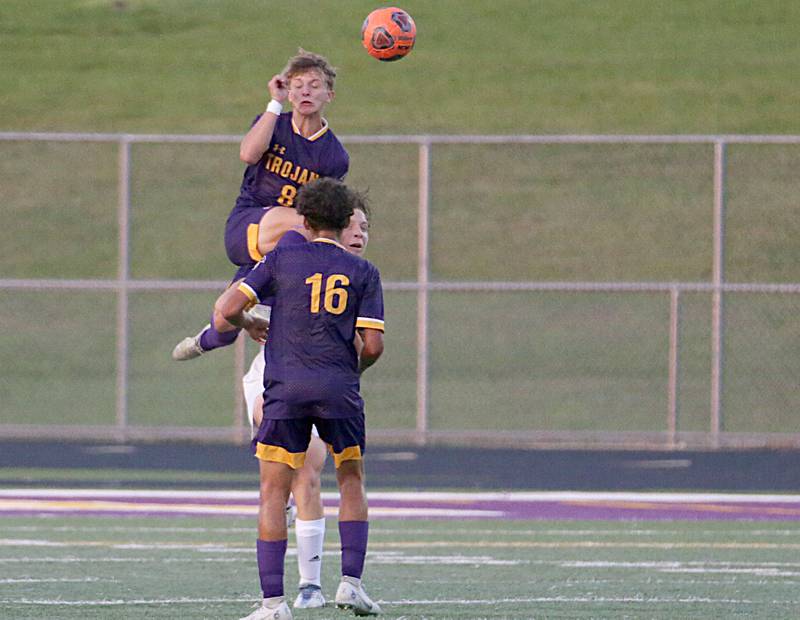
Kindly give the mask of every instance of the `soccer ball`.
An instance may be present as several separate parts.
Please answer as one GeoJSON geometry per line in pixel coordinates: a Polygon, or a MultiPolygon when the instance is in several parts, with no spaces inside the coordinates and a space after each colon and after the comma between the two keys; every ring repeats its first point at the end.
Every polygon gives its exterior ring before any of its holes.
{"type": "Polygon", "coordinates": [[[370,55],[382,61],[394,61],[405,57],[412,49],[415,43],[416,29],[414,21],[408,13],[396,7],[378,8],[371,12],[364,21],[361,31],[362,43],[370,55]]]}

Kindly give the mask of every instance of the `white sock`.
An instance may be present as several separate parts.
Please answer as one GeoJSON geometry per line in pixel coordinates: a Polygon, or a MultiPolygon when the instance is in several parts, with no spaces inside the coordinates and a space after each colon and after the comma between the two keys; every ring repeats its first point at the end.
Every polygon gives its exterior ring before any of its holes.
{"type": "Polygon", "coordinates": [[[300,585],[312,584],[321,587],[321,572],[325,525],[325,517],[315,520],[305,520],[297,519],[295,525],[297,548],[298,567],[300,578],[300,585]]]}

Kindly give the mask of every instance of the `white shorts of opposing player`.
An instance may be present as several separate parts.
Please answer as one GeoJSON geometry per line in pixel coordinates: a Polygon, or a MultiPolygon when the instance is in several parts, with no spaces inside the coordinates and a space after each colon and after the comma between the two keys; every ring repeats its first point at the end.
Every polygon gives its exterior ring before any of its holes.
{"type": "MultiPolygon", "coordinates": [[[[264,390],[263,381],[265,366],[264,345],[262,345],[252,361],[249,369],[242,379],[243,390],[246,405],[247,415],[251,432],[251,440],[255,435],[257,428],[254,424],[254,416],[257,403],[264,390]]],[[[312,435],[319,436],[316,426],[312,426],[312,435]]]]}
{"type": "Polygon", "coordinates": [[[243,389],[246,406],[248,420],[251,431],[251,438],[254,436],[257,429],[254,425],[254,415],[256,406],[256,402],[263,393],[263,378],[265,366],[264,351],[264,346],[261,345],[258,352],[252,362],[249,369],[242,379],[243,389]]]}

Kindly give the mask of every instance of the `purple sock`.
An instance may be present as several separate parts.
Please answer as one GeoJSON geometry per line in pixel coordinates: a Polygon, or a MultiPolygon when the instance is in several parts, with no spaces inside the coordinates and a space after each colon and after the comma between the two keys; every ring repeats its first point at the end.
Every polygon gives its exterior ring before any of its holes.
{"type": "Polygon", "coordinates": [[[258,539],[256,545],[259,574],[263,597],[268,598],[284,595],[283,579],[284,575],[284,563],[287,546],[287,540],[273,541],[265,541],[258,539]]]}
{"type": "Polygon", "coordinates": [[[369,525],[367,521],[339,521],[339,528],[342,552],[341,567],[342,575],[349,576],[360,579],[363,571],[368,539],[368,529],[369,525]]]}
{"type": "Polygon", "coordinates": [[[211,326],[205,329],[202,333],[199,340],[201,348],[206,352],[218,348],[230,345],[235,341],[239,333],[239,329],[227,332],[220,332],[215,329],[212,322],[211,326]]]}

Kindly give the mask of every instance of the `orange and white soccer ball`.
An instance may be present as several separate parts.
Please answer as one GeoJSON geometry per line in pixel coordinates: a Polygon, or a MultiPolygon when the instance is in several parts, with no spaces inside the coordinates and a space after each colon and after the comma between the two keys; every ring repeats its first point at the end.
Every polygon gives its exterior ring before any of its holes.
{"type": "Polygon", "coordinates": [[[414,21],[406,11],[396,7],[378,8],[371,12],[364,21],[361,31],[362,43],[369,54],[380,61],[396,61],[406,56],[413,48],[416,36],[416,26],[414,21]]]}

